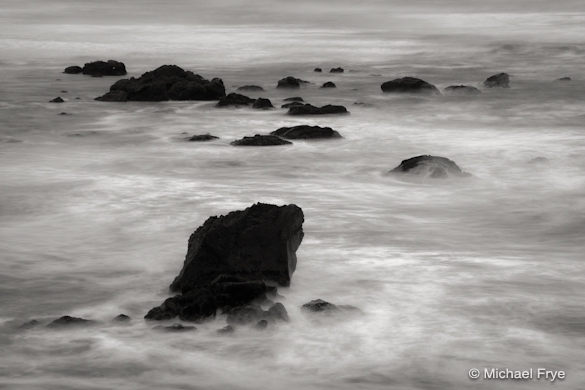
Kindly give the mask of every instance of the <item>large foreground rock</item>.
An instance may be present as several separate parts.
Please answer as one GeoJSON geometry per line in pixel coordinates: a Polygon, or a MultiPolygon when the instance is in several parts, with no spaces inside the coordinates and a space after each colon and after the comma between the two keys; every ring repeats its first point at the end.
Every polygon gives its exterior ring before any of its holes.
{"type": "Polygon", "coordinates": [[[280,137],[273,135],[263,135],[257,134],[253,136],[246,136],[238,140],[231,142],[231,145],[236,146],[275,146],[286,145],[293,144],[289,141],[284,140],[280,137]]]}
{"type": "Polygon", "coordinates": [[[508,74],[506,73],[498,73],[500,74],[493,75],[487,78],[484,82],[484,86],[487,88],[509,88],[510,78],[508,74]]]}
{"type": "Polygon", "coordinates": [[[210,81],[190,71],[186,71],[175,65],[164,65],[154,70],[145,73],[138,78],[134,78],[119,80],[110,87],[110,91],[95,100],[120,102],[129,101],[157,101],[180,100],[218,100],[225,95],[225,88],[221,79],[215,78],[210,81]]]}
{"type": "Polygon", "coordinates": [[[436,94],[440,94],[439,90],[433,85],[423,80],[417,78],[411,77],[405,77],[396,79],[383,83],[381,86],[382,91],[388,93],[417,93],[436,94]]]}
{"type": "Polygon", "coordinates": [[[317,107],[310,104],[306,104],[302,105],[294,105],[289,107],[288,115],[317,115],[340,114],[346,114],[348,113],[347,109],[343,106],[339,105],[326,105],[321,107],[317,107]]]}
{"type": "Polygon", "coordinates": [[[82,72],[83,74],[97,77],[104,76],[121,76],[127,74],[126,68],[124,63],[118,61],[112,60],[106,61],[98,61],[87,63],[83,66],[82,72]]]}
{"type": "Polygon", "coordinates": [[[302,241],[304,216],[302,210],[295,205],[277,206],[268,204],[258,203],[242,211],[235,211],[223,216],[211,217],[190,236],[187,254],[182,270],[170,286],[170,290],[186,292],[203,284],[209,283],[221,275],[228,275],[250,280],[264,280],[287,286],[296,267],[296,251],[302,241]]]}
{"type": "Polygon", "coordinates": [[[300,126],[288,127],[283,127],[276,130],[270,134],[284,138],[291,139],[312,139],[335,138],[341,138],[341,135],[336,131],[329,127],[325,127],[304,125],[298,125],[300,126]]]}
{"type": "Polygon", "coordinates": [[[412,174],[421,176],[425,176],[433,178],[445,178],[449,176],[469,176],[469,174],[463,172],[455,162],[445,157],[426,155],[421,155],[402,161],[400,165],[390,171],[393,174],[412,174]]]}

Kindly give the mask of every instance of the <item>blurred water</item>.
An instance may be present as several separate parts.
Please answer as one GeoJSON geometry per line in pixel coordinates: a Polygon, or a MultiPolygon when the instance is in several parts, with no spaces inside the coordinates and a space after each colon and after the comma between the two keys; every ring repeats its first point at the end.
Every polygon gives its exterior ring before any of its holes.
{"type": "Polygon", "coordinates": [[[444,8],[422,2],[418,4],[371,2],[359,8],[346,1],[334,8],[310,6],[307,18],[288,4],[255,6],[255,12],[241,13],[246,4],[235,1],[208,7],[177,2],[167,7],[149,3],[137,9],[132,2],[104,2],[102,6],[63,1],[24,4],[8,0],[0,16],[0,238],[0,349],[0,387],[14,389],[253,389],[262,388],[353,389],[536,388],[550,386],[543,382],[470,382],[466,373],[470,367],[549,368],[566,370],[568,378],[557,386],[579,390],[585,378],[584,253],[585,217],[585,96],[583,24],[585,16],[568,0],[556,12],[502,8],[497,12],[472,12],[477,3],[447,2],[444,8]],[[224,318],[200,325],[194,333],[159,334],[140,318],[167,295],[166,288],[181,267],[189,234],[209,216],[243,208],[257,201],[298,204],[306,212],[305,236],[292,286],[281,291],[292,322],[262,333],[246,328],[227,338],[215,335],[224,318]],[[222,77],[229,91],[242,84],[261,84],[267,91],[260,94],[280,106],[284,97],[300,95],[313,104],[346,104],[352,115],[339,117],[301,118],[285,116],[285,110],[217,109],[209,102],[103,103],[94,101],[115,79],[61,74],[63,67],[99,58],[122,59],[133,76],[165,63],[175,63],[208,77],[222,77]],[[484,91],[479,97],[411,97],[382,95],[381,82],[403,75],[418,76],[441,87],[462,83],[479,86],[484,78],[501,70],[511,73],[513,89],[484,91]],[[257,149],[230,147],[232,139],[302,123],[333,126],[345,139],[329,142],[295,142],[293,146],[257,149]],[[402,160],[423,153],[449,157],[474,176],[466,180],[402,181],[383,174],[402,160]],[[317,297],[360,307],[365,315],[312,322],[297,309],[301,304],[317,297]],[[32,318],[47,319],[68,314],[104,321],[96,327],[73,331],[19,330],[14,326],[32,318]],[[275,90],[276,80],[289,74],[314,82],[298,92],[275,90]],[[183,132],[216,134],[222,140],[204,144],[182,142],[183,132]],[[135,318],[130,326],[113,326],[107,321],[122,311],[135,318]],[[312,73],[316,65],[328,69],[339,64],[347,69],[345,74],[312,73]],[[339,88],[323,91],[317,86],[332,79],[339,88]],[[59,105],[46,102],[59,94],[68,101],[59,105]],[[570,84],[552,81],[561,76],[572,76],[570,84]]]}

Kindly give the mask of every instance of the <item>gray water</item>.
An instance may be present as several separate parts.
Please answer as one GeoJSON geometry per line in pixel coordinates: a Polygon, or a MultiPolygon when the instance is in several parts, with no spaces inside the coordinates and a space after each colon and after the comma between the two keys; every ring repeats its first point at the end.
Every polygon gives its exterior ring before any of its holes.
{"type": "Polygon", "coordinates": [[[550,388],[549,382],[469,381],[467,371],[473,367],[565,369],[568,378],[554,387],[581,390],[585,379],[585,262],[585,74],[585,14],[579,2],[379,2],[220,2],[214,5],[179,0],[162,6],[153,2],[1,1],[0,22],[0,387],[8,389],[469,389],[550,388]],[[243,328],[228,338],[215,333],[226,321],[221,316],[190,333],[168,334],[153,331],[141,316],[167,296],[166,288],[182,266],[188,235],[208,217],[243,208],[257,201],[301,206],[305,214],[305,233],[291,287],[280,291],[292,321],[264,332],[243,328]],[[218,109],[208,102],[104,103],[93,101],[117,79],[60,74],[65,66],[109,57],[126,62],[131,77],[169,62],[209,77],[222,77],[228,90],[244,84],[261,84],[267,91],[253,96],[269,97],[278,107],[285,97],[299,95],[314,104],[344,104],[352,115],[315,118],[287,117],[284,110],[218,109]],[[475,97],[411,97],[382,95],[380,83],[404,75],[418,76],[440,87],[462,83],[479,86],[487,76],[504,70],[512,75],[512,89],[487,91],[475,97]],[[304,123],[331,126],[345,137],[331,142],[295,142],[292,147],[234,148],[228,142],[240,137],[304,123]],[[423,153],[453,158],[472,178],[444,180],[404,180],[384,174],[403,160],[423,153]],[[300,311],[299,306],[314,297],[359,307],[365,314],[314,321],[300,311]],[[68,330],[18,329],[17,325],[33,318],[45,321],[67,314],[103,321],[95,327],[68,330]],[[315,83],[293,93],[275,89],[276,80],[289,74],[315,83]],[[184,143],[183,134],[211,133],[222,138],[212,143],[184,143]],[[122,311],[134,318],[130,326],[115,326],[108,321],[122,311]],[[314,66],[326,68],[341,65],[345,74],[312,73],[314,66]],[[331,79],[339,88],[321,91],[318,86],[331,79]],[[47,103],[56,95],[67,99],[65,104],[47,103]],[[561,76],[572,76],[571,83],[553,82],[561,76]]]}

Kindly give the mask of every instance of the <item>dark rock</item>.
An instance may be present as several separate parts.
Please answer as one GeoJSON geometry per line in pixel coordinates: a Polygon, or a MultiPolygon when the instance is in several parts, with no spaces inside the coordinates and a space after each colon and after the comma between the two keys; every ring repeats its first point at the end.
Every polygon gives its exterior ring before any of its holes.
{"type": "Polygon", "coordinates": [[[120,314],[118,315],[111,320],[114,322],[128,322],[132,319],[130,317],[124,314],[120,314]]]}
{"type": "Polygon", "coordinates": [[[257,322],[255,326],[255,329],[259,330],[263,330],[267,328],[268,326],[268,321],[264,320],[261,320],[257,322]]]}
{"type": "Polygon", "coordinates": [[[344,311],[348,311],[361,312],[357,307],[349,305],[336,305],[321,299],[316,299],[302,305],[301,309],[307,312],[316,313],[328,313],[344,311]]]}
{"type": "Polygon", "coordinates": [[[217,333],[220,334],[230,334],[234,332],[235,330],[235,328],[231,325],[226,325],[226,326],[222,328],[217,330],[217,333]]]}
{"type": "Polygon", "coordinates": [[[288,139],[309,139],[332,138],[341,138],[341,136],[338,132],[334,130],[329,127],[325,127],[304,125],[298,125],[300,126],[288,127],[283,127],[276,130],[271,133],[273,135],[288,139]]]}
{"type": "Polygon", "coordinates": [[[282,303],[275,303],[264,313],[266,318],[270,319],[272,321],[280,321],[287,322],[289,321],[289,317],[287,312],[286,309],[282,303]]]}
{"type": "Polygon", "coordinates": [[[237,88],[238,91],[252,91],[250,92],[259,91],[264,91],[264,90],[261,86],[253,85],[246,85],[237,88]]]}
{"type": "Polygon", "coordinates": [[[304,83],[308,83],[309,82],[290,76],[288,76],[278,81],[277,88],[300,88],[300,85],[304,83]]]}
{"type": "Polygon", "coordinates": [[[292,143],[279,137],[272,135],[263,135],[257,134],[252,137],[246,136],[241,139],[231,142],[232,145],[237,146],[272,146],[287,145],[292,143]]]}
{"type": "Polygon", "coordinates": [[[439,90],[433,85],[423,80],[417,78],[411,77],[405,77],[385,82],[381,86],[382,91],[388,93],[419,93],[436,94],[440,94],[439,90]]]}
{"type": "Polygon", "coordinates": [[[63,316],[48,324],[47,327],[52,328],[57,328],[88,325],[95,323],[93,321],[81,318],[68,316],[63,316]]]}
{"type": "Polygon", "coordinates": [[[212,141],[213,140],[219,139],[219,137],[208,134],[202,134],[198,135],[194,135],[186,138],[187,141],[196,142],[212,141]]]}
{"type": "Polygon", "coordinates": [[[431,177],[432,178],[445,178],[449,176],[469,176],[469,174],[463,172],[457,164],[451,160],[443,157],[426,155],[422,155],[402,161],[400,165],[390,171],[390,173],[397,174],[403,174],[405,173],[431,177]]]}
{"type": "Polygon", "coordinates": [[[225,96],[225,89],[221,79],[215,78],[210,81],[190,71],[186,71],[175,65],[164,65],[154,70],[147,72],[138,78],[123,79],[119,80],[110,87],[110,91],[95,100],[116,102],[131,101],[157,101],[180,100],[216,100],[225,96]]]}
{"type": "Polygon", "coordinates": [[[291,97],[283,99],[283,101],[292,102],[302,102],[304,101],[302,97],[291,97]]]}
{"type": "Polygon", "coordinates": [[[336,88],[336,86],[333,82],[329,81],[325,83],[320,87],[323,88],[336,88]]]}
{"type": "Polygon", "coordinates": [[[94,76],[121,76],[127,74],[126,69],[124,63],[117,61],[111,60],[106,61],[98,61],[87,63],[83,66],[82,73],[84,74],[94,76]]]}
{"type": "Polygon", "coordinates": [[[68,91],[66,90],[62,90],[59,92],[64,93],[68,93],[68,91]]]}
{"type": "Polygon", "coordinates": [[[57,115],[64,116],[68,116],[73,114],[71,114],[66,112],[62,112],[57,115]]]}
{"type": "Polygon", "coordinates": [[[243,95],[236,93],[231,93],[226,96],[221,98],[217,104],[216,107],[239,106],[245,106],[253,104],[256,100],[243,95]]]}
{"type": "Polygon", "coordinates": [[[263,310],[260,306],[254,305],[249,305],[232,308],[226,311],[227,317],[226,321],[231,325],[248,325],[255,322],[264,321],[268,324],[268,322],[288,322],[289,320],[288,314],[284,306],[280,303],[275,303],[267,310],[263,310]]]}
{"type": "Polygon", "coordinates": [[[318,68],[314,68],[314,72],[322,72],[322,68],[316,67],[318,68]]]}
{"type": "Polygon", "coordinates": [[[57,97],[53,99],[48,102],[55,103],[64,103],[64,101],[61,97],[57,97]]]}
{"type": "Polygon", "coordinates": [[[336,67],[338,68],[332,68],[330,69],[330,73],[343,73],[344,71],[344,69],[340,67],[336,67]]]}
{"type": "Polygon", "coordinates": [[[83,69],[79,66],[69,66],[64,69],[63,73],[70,74],[78,74],[83,72],[83,69]]]}
{"type": "Polygon", "coordinates": [[[572,78],[570,77],[562,77],[556,80],[557,81],[572,81],[572,78]]]}
{"type": "Polygon", "coordinates": [[[288,115],[315,115],[338,114],[346,114],[348,113],[347,109],[343,106],[337,105],[328,105],[321,107],[316,107],[310,104],[303,104],[305,105],[293,106],[289,107],[288,115]]]}
{"type": "Polygon", "coordinates": [[[484,82],[484,86],[487,88],[509,88],[510,78],[508,74],[506,73],[498,73],[500,74],[493,75],[487,78],[484,82]]]}
{"type": "Polygon", "coordinates": [[[181,332],[197,330],[195,326],[186,326],[179,323],[176,323],[169,326],[155,326],[153,329],[160,331],[171,332],[181,332]]]}
{"type": "MultiPolygon", "coordinates": [[[[304,219],[302,210],[295,205],[277,206],[268,204],[258,203],[242,211],[235,211],[223,216],[210,218],[189,237],[188,250],[183,268],[170,287],[172,291],[187,291],[200,284],[212,281],[220,275],[229,275],[251,280],[265,280],[288,286],[292,275],[296,267],[296,251],[304,237],[302,226],[304,219]]],[[[268,137],[280,138],[275,136],[268,137]]]]}
{"type": "Polygon", "coordinates": [[[289,103],[288,103],[281,105],[281,108],[289,108],[295,106],[302,106],[305,104],[302,102],[291,102],[289,103]]]}
{"type": "Polygon", "coordinates": [[[263,109],[274,108],[273,104],[272,103],[269,99],[263,98],[257,98],[252,107],[256,109],[263,109]]]}
{"type": "Polygon", "coordinates": [[[482,94],[480,90],[472,86],[460,85],[453,85],[445,88],[444,90],[447,94],[452,95],[475,95],[482,94]]]}

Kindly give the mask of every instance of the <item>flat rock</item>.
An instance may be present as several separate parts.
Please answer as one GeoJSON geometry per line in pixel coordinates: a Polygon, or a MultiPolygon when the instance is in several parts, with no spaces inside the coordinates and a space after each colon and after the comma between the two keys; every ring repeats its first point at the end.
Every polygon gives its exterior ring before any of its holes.
{"type": "Polygon", "coordinates": [[[466,96],[469,95],[476,95],[481,94],[480,90],[472,86],[460,85],[453,85],[445,88],[444,90],[446,94],[453,95],[461,96],[462,95],[466,96]]]}
{"type": "Polygon", "coordinates": [[[126,68],[124,63],[118,61],[112,60],[105,61],[97,61],[86,63],[82,70],[82,74],[100,77],[103,76],[121,76],[127,74],[126,68]]]}
{"type": "Polygon", "coordinates": [[[302,105],[297,105],[289,107],[288,115],[317,115],[340,114],[346,114],[348,113],[347,109],[343,106],[339,105],[326,105],[321,107],[317,107],[310,104],[306,104],[302,105]]]}
{"type": "Polygon", "coordinates": [[[505,73],[500,73],[491,76],[486,79],[483,84],[485,88],[509,88],[510,84],[510,78],[509,74],[505,73]]]}
{"type": "Polygon", "coordinates": [[[189,137],[186,138],[187,141],[194,142],[204,142],[219,139],[219,137],[211,135],[208,132],[207,134],[193,135],[189,137]]]}
{"type": "Polygon", "coordinates": [[[283,127],[276,130],[271,133],[273,135],[288,139],[313,139],[336,138],[341,138],[341,135],[336,131],[329,127],[325,127],[304,125],[298,125],[300,126],[287,127],[283,127]]]}
{"type": "Polygon", "coordinates": [[[433,178],[446,178],[450,176],[456,176],[461,177],[470,175],[461,170],[459,166],[453,161],[445,157],[426,155],[421,155],[401,161],[400,165],[390,171],[393,174],[410,174],[433,178]]]}
{"type": "Polygon", "coordinates": [[[257,92],[264,91],[264,88],[260,86],[256,85],[245,85],[237,88],[238,91],[242,91],[257,92]]]}
{"type": "Polygon", "coordinates": [[[237,146],[272,146],[287,145],[292,143],[279,137],[272,135],[263,135],[257,134],[253,136],[246,136],[241,139],[231,142],[232,145],[237,146]]]}
{"type": "Polygon", "coordinates": [[[381,86],[382,91],[388,93],[415,93],[436,94],[440,94],[439,90],[433,85],[423,80],[417,78],[411,77],[404,77],[385,82],[381,86]]]}

